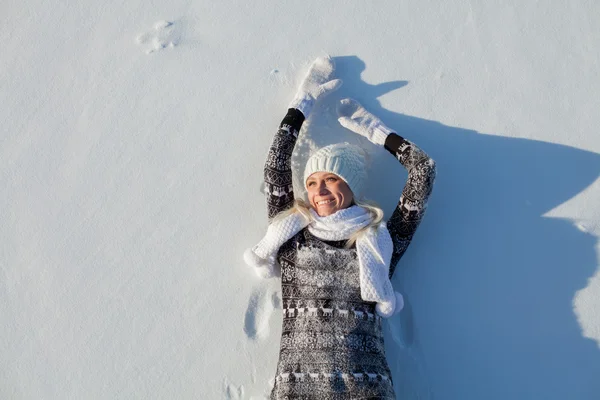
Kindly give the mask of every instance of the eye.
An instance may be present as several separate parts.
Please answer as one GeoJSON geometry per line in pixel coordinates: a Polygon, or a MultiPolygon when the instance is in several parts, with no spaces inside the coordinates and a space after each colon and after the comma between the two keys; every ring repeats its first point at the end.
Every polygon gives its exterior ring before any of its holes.
{"type": "Polygon", "coordinates": [[[330,178],[329,176],[326,180],[328,181],[335,182],[337,181],[337,178],[332,176],[330,178]]]}
{"type": "Polygon", "coordinates": [[[307,183],[307,187],[310,187],[314,185],[315,183],[315,181],[310,181],[307,183]]]}

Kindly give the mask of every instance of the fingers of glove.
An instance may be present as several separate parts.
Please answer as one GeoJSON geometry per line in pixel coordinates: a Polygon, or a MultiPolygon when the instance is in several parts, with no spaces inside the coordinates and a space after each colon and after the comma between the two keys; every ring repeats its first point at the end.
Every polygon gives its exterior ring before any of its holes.
{"type": "Polygon", "coordinates": [[[330,76],[333,72],[335,68],[335,65],[332,58],[329,56],[324,57],[318,57],[311,65],[309,69],[309,73],[316,72],[321,76],[326,77],[330,76]]]}
{"type": "Polygon", "coordinates": [[[320,57],[315,60],[310,66],[304,79],[301,85],[319,85],[324,83],[330,80],[334,70],[334,64],[332,58],[320,57]]]}
{"type": "Polygon", "coordinates": [[[359,123],[352,119],[348,117],[343,116],[339,118],[338,119],[339,123],[345,128],[350,130],[363,136],[366,136],[366,133],[364,127],[359,123]]]}
{"type": "Polygon", "coordinates": [[[319,86],[317,89],[316,97],[318,97],[324,94],[327,94],[334,91],[338,89],[342,86],[343,81],[340,79],[334,79],[319,86]]]}

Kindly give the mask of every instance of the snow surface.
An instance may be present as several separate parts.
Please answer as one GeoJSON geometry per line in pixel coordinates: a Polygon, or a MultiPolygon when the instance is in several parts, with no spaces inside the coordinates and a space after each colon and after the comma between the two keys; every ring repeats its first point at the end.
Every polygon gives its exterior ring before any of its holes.
{"type": "Polygon", "coordinates": [[[600,2],[521,1],[489,2],[415,0],[364,2],[334,1],[107,1],[50,2],[39,0],[3,0],[2,5],[0,76],[0,273],[0,399],[265,399],[273,383],[281,328],[281,305],[278,280],[261,281],[242,263],[243,250],[257,242],[266,230],[266,210],[261,188],[263,163],[272,137],[307,65],[324,51],[334,56],[345,86],[319,106],[303,132],[293,164],[298,172],[311,149],[341,140],[362,144],[372,153],[370,193],[390,214],[407,175],[392,157],[338,126],[334,113],[335,101],[351,96],[437,160],[438,178],[427,214],[393,281],[406,295],[407,309],[386,326],[386,347],[399,399],[598,399],[600,395],[600,139],[600,52],[600,2]]]}

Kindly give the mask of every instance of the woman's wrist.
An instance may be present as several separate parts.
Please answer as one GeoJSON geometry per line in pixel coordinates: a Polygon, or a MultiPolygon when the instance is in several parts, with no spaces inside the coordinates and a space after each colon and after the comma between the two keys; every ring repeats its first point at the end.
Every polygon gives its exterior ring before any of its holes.
{"type": "Polygon", "coordinates": [[[394,154],[396,154],[403,145],[407,143],[406,139],[405,139],[394,132],[391,132],[386,138],[384,145],[386,149],[394,154]]]}
{"type": "Polygon", "coordinates": [[[280,125],[286,125],[290,126],[293,130],[299,131],[302,125],[305,120],[305,116],[300,109],[293,108],[289,108],[286,115],[280,125]]]}
{"type": "Polygon", "coordinates": [[[372,131],[371,137],[370,138],[373,143],[378,144],[382,146],[385,146],[386,141],[390,134],[393,133],[390,129],[384,126],[380,127],[375,127],[372,131]]]}
{"type": "Polygon", "coordinates": [[[308,116],[312,110],[315,100],[309,93],[305,92],[298,92],[294,98],[289,105],[288,108],[300,110],[306,119],[308,116]]]}

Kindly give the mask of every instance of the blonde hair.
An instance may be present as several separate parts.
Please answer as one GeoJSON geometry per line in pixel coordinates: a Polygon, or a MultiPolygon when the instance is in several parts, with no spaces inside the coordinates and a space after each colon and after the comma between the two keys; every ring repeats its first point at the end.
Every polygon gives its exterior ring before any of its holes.
{"type": "MultiPolygon", "coordinates": [[[[354,199],[351,205],[356,205],[365,208],[372,217],[371,223],[354,233],[347,241],[344,247],[347,249],[353,246],[357,239],[367,232],[372,228],[376,228],[383,219],[384,213],[383,211],[375,202],[364,200],[359,201],[354,199]]],[[[281,220],[295,213],[300,213],[310,221],[314,220],[310,212],[311,205],[302,199],[296,199],[293,206],[286,210],[281,212],[274,217],[271,223],[281,220]]]]}

